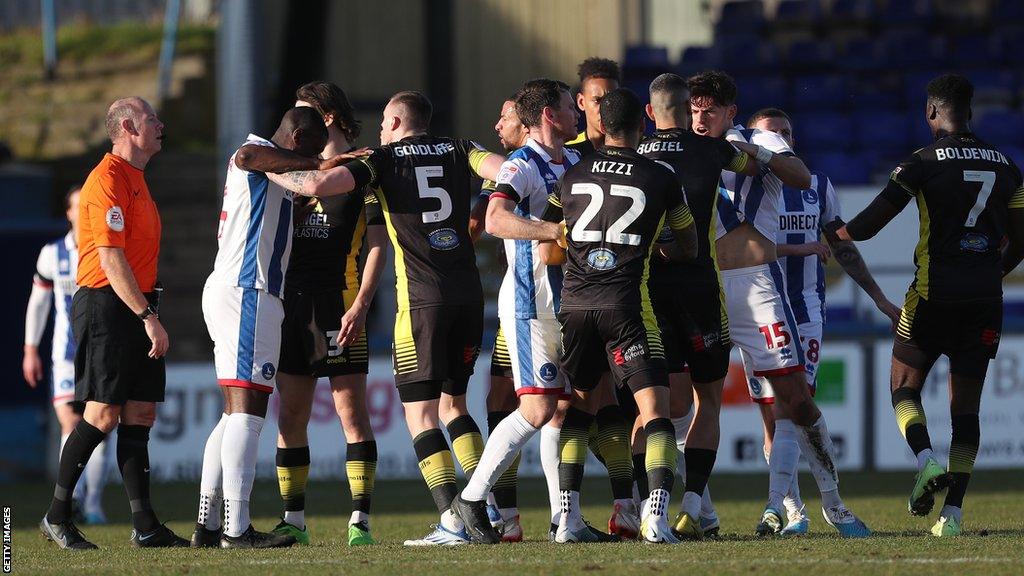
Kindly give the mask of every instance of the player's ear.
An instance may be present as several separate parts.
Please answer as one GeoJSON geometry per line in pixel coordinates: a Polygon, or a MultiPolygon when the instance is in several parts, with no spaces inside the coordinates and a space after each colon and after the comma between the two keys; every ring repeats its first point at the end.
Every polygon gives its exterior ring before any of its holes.
{"type": "Polygon", "coordinates": [[[121,121],[121,127],[124,132],[131,135],[138,135],[138,132],[134,124],[134,120],[130,118],[126,118],[121,121]]]}
{"type": "Polygon", "coordinates": [[[737,108],[736,104],[731,104],[726,108],[726,112],[727,118],[732,122],[736,116],[737,112],[737,108]]]}
{"type": "Polygon", "coordinates": [[[580,111],[585,110],[585,98],[582,92],[578,92],[576,96],[576,104],[580,111]]]}
{"type": "Polygon", "coordinates": [[[607,134],[603,121],[604,120],[599,118],[598,122],[600,122],[598,126],[599,130],[602,134],[607,134]]]}
{"type": "Polygon", "coordinates": [[[401,118],[398,116],[393,116],[391,119],[391,131],[396,131],[401,126],[402,122],[401,118]]]}
{"type": "Polygon", "coordinates": [[[645,111],[648,118],[652,121],[656,122],[656,118],[655,118],[652,105],[649,103],[645,105],[645,111]]]}
{"type": "Polygon", "coordinates": [[[330,113],[328,113],[323,116],[325,126],[329,126],[328,127],[332,125],[334,121],[334,115],[330,113]]]}

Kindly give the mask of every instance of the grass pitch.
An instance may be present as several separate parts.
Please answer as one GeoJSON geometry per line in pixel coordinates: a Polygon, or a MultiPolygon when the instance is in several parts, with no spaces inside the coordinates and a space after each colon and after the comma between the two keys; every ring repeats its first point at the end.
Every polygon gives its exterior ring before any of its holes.
{"type": "MultiPolygon", "coordinates": [[[[752,537],[767,491],[767,475],[715,476],[711,486],[722,523],[723,541],[660,546],[631,543],[596,545],[555,545],[547,542],[546,490],[541,479],[523,479],[520,484],[520,502],[528,543],[487,547],[469,546],[441,549],[404,549],[402,540],[423,536],[437,517],[422,481],[379,481],[374,496],[373,531],[381,546],[348,549],[343,540],[349,512],[349,492],[341,483],[311,483],[307,498],[312,543],[309,547],[251,552],[212,550],[136,550],[127,543],[130,529],[127,505],[120,486],[109,486],[104,500],[112,525],[83,529],[102,550],[67,554],[42,538],[35,526],[45,509],[52,487],[47,483],[0,486],[0,504],[12,507],[14,574],[118,575],[123,574],[284,574],[297,576],[309,574],[380,574],[470,576],[505,574],[594,574],[627,575],[659,572],[713,574],[933,574],[1024,574],[1024,475],[1019,471],[982,471],[974,475],[966,503],[964,522],[966,536],[942,541],[927,534],[936,513],[927,519],[911,517],[906,510],[906,496],[914,480],[911,473],[843,474],[842,490],[847,503],[877,534],[869,540],[840,540],[821,517],[815,488],[806,473],[802,489],[811,512],[811,534],[805,538],[761,540],[752,537]]],[[[198,487],[190,484],[154,485],[153,500],[159,516],[181,535],[189,537],[194,523],[198,487]]],[[[260,481],[253,491],[254,524],[263,531],[274,527],[280,505],[276,484],[260,481]]],[[[602,527],[611,508],[607,481],[590,477],[584,487],[585,517],[602,527]]]]}

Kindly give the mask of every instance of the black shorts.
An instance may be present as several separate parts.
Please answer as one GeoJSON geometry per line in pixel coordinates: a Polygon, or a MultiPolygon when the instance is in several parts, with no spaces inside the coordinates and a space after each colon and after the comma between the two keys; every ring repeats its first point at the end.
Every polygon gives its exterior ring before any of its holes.
{"type": "Polygon", "coordinates": [[[613,309],[591,310],[563,310],[557,314],[562,326],[563,354],[561,362],[563,373],[573,388],[582,391],[592,390],[598,383],[602,372],[611,369],[615,386],[627,386],[634,392],[646,387],[658,385],[667,386],[668,382],[662,346],[656,322],[652,313],[644,314],[639,310],[613,309]]]}
{"type": "MultiPolygon", "coordinates": [[[[75,400],[80,402],[93,401],[122,406],[129,400],[148,402],[163,402],[166,382],[164,358],[152,359],[147,355],[152,346],[142,322],[109,287],[95,289],[83,287],[76,292],[72,305],[72,326],[75,340],[78,344],[75,355],[75,400]]],[[[156,295],[151,293],[145,295],[151,304],[156,304],[156,295]]]]}
{"type": "Polygon", "coordinates": [[[708,383],[724,378],[728,372],[731,343],[727,313],[720,284],[696,284],[690,285],[670,284],[649,284],[651,299],[661,332],[668,372],[674,374],[688,370],[693,382],[708,383]]]}
{"type": "Polygon", "coordinates": [[[402,402],[430,400],[440,397],[441,392],[456,396],[465,394],[479,353],[482,337],[484,308],[482,303],[475,305],[442,305],[398,311],[396,315],[393,356],[395,379],[402,402]]]}
{"type": "Polygon", "coordinates": [[[949,357],[950,373],[984,379],[989,361],[996,356],[1002,327],[1002,301],[962,302],[937,302],[925,300],[912,288],[907,294],[894,341],[893,356],[905,364],[927,373],[940,355],[949,357]]]}
{"type": "Polygon", "coordinates": [[[513,373],[510,357],[504,335],[499,324],[496,335],[491,357],[490,376],[512,379],[513,373]]]}
{"type": "Polygon", "coordinates": [[[368,351],[365,331],[361,332],[356,341],[350,346],[339,348],[336,343],[342,317],[351,305],[358,291],[354,289],[346,290],[339,290],[310,292],[286,291],[283,303],[285,315],[282,325],[281,352],[279,363],[280,372],[295,375],[319,377],[331,377],[343,375],[368,373],[368,351]]]}

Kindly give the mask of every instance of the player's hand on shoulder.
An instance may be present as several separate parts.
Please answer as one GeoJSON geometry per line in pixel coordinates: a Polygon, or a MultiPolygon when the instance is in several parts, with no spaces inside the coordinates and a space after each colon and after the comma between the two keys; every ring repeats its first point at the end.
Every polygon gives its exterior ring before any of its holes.
{"type": "Polygon", "coordinates": [[[330,158],[320,160],[319,167],[320,170],[327,170],[342,165],[351,160],[365,157],[371,155],[371,149],[367,147],[366,147],[336,155],[330,158]]]}

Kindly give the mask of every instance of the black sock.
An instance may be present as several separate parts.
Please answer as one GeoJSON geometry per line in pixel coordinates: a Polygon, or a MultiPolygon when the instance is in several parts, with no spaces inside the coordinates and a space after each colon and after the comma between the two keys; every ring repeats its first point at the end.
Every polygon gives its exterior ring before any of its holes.
{"type": "Polygon", "coordinates": [[[118,428],[117,453],[118,464],[131,507],[133,528],[140,533],[147,533],[158,527],[159,523],[150,503],[150,482],[148,446],[150,428],[142,425],[129,425],[121,424],[118,428]]]}
{"type": "Polygon", "coordinates": [[[420,470],[437,507],[439,513],[443,513],[451,507],[451,503],[457,495],[454,461],[446,439],[440,429],[429,429],[416,436],[413,442],[415,452],[419,461],[420,470]]]}
{"type": "Polygon", "coordinates": [[[50,523],[58,523],[67,521],[71,519],[72,511],[71,506],[74,489],[82,474],[85,466],[96,447],[104,440],[106,434],[83,419],[76,426],[66,441],[60,457],[58,475],[53,497],[46,516],[50,523]]]}
{"type": "Polygon", "coordinates": [[[926,449],[932,448],[927,427],[926,417],[921,400],[920,391],[907,387],[901,387],[891,392],[892,402],[898,425],[912,451],[916,455],[926,449]]]}
{"type": "Polygon", "coordinates": [[[585,462],[588,452],[588,433],[595,416],[571,406],[567,410],[561,430],[559,441],[560,454],[559,473],[559,489],[580,492],[584,471],[585,462]]]}
{"type": "Polygon", "coordinates": [[[686,482],[685,491],[692,492],[702,496],[709,480],[717,455],[717,451],[708,449],[695,448],[687,447],[684,452],[684,457],[686,476],[686,482]]]}
{"type": "Polygon", "coordinates": [[[633,462],[631,456],[630,437],[622,410],[617,404],[600,408],[594,418],[597,428],[597,437],[598,447],[608,472],[612,493],[614,499],[631,499],[633,484],[633,462]]]}
{"type": "Polygon", "coordinates": [[[951,419],[952,429],[952,437],[949,455],[948,468],[951,478],[944,504],[961,508],[973,468],[980,442],[980,423],[978,414],[968,414],[964,415],[953,415],[951,419]]]}
{"type": "Polygon", "coordinates": [[[283,501],[285,511],[305,511],[305,497],[308,475],[311,461],[309,445],[300,447],[286,448],[277,447],[275,461],[280,493],[283,501]]]}
{"type": "Polygon", "coordinates": [[[347,444],[346,453],[346,468],[352,496],[352,508],[366,514],[370,514],[371,499],[375,482],[375,474],[378,457],[377,445],[375,440],[347,444]]]}
{"type": "Polygon", "coordinates": [[[648,478],[645,465],[646,453],[640,453],[632,455],[634,476],[634,481],[637,487],[637,491],[641,499],[645,499],[650,492],[648,478]]]}
{"type": "Polygon", "coordinates": [[[675,429],[670,419],[662,417],[650,420],[645,427],[647,438],[646,443],[645,466],[650,490],[665,490],[671,492],[673,487],[678,458],[678,451],[675,439],[675,429]]]}

